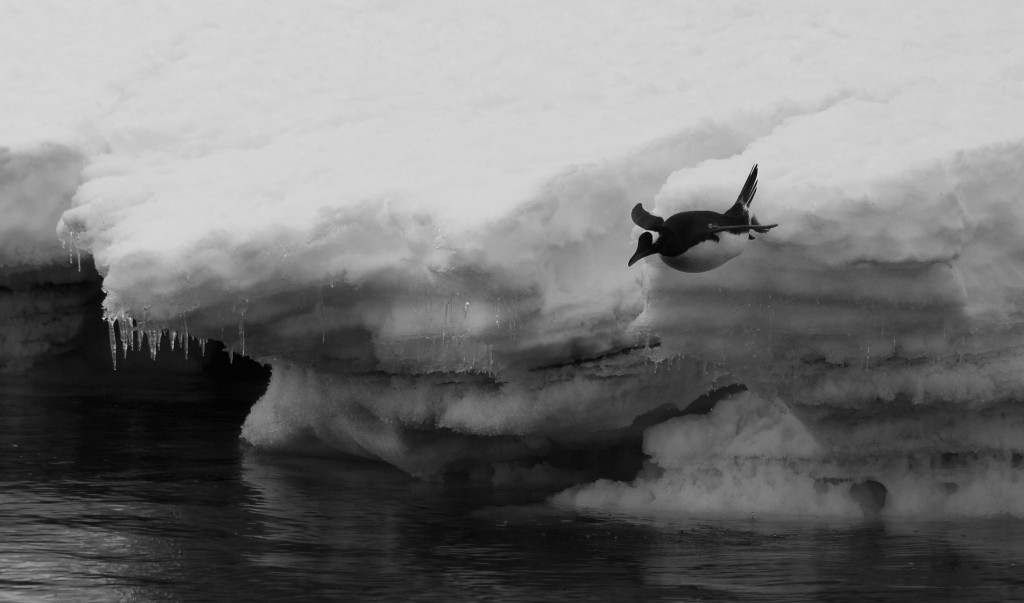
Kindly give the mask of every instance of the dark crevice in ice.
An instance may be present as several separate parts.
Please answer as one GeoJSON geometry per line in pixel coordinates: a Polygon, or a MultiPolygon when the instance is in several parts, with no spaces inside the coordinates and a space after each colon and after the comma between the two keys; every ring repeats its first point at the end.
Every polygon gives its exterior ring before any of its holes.
{"type": "Polygon", "coordinates": [[[38,364],[82,348],[87,343],[87,318],[102,299],[101,280],[91,262],[86,262],[81,272],[60,262],[32,267],[0,267],[0,322],[4,331],[0,343],[0,374],[17,374],[28,370],[38,364]]]}
{"type": "Polygon", "coordinates": [[[734,383],[718,388],[712,390],[693,401],[685,408],[682,414],[696,414],[701,415],[706,414],[712,410],[717,403],[721,400],[747,390],[746,385],[739,383],[734,383]]]}
{"type": "Polygon", "coordinates": [[[530,369],[531,372],[578,366],[585,364],[597,362],[611,358],[627,355],[638,350],[651,349],[657,348],[661,346],[661,341],[656,338],[652,337],[650,341],[644,343],[617,349],[595,356],[577,358],[564,362],[535,367],[530,369]]]}
{"type": "MultiPolygon", "coordinates": [[[[872,479],[866,479],[859,481],[847,478],[817,478],[815,482],[815,489],[820,493],[826,492],[830,487],[849,483],[849,497],[858,504],[865,518],[872,519],[879,518],[888,500],[888,489],[879,481],[872,479]]],[[[956,484],[952,484],[955,492],[956,484]]]]}
{"type": "Polygon", "coordinates": [[[536,466],[542,463],[554,469],[576,473],[587,481],[606,479],[624,482],[632,481],[644,470],[649,458],[643,449],[643,433],[651,427],[672,419],[689,415],[703,415],[711,411],[718,402],[747,390],[746,385],[735,383],[709,391],[681,409],[673,404],[664,404],[635,418],[630,426],[603,443],[571,444],[552,441],[544,455],[523,461],[526,466],[536,466]]]}

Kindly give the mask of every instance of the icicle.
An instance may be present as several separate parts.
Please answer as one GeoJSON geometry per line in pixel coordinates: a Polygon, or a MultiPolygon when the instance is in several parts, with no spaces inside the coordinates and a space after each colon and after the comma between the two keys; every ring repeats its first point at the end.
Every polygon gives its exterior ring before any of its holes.
{"type": "Polygon", "coordinates": [[[116,349],[116,340],[114,328],[114,319],[109,318],[107,319],[108,325],[108,333],[112,362],[114,371],[116,371],[117,352],[116,349]]]}
{"type": "Polygon", "coordinates": [[[152,361],[156,361],[156,357],[159,346],[159,332],[156,330],[151,330],[147,332],[147,337],[149,349],[149,354],[152,361]]]}
{"type": "Polygon", "coordinates": [[[176,345],[177,339],[177,331],[172,330],[171,332],[170,330],[170,348],[173,353],[174,350],[176,345]]]}
{"type": "Polygon", "coordinates": [[[201,352],[201,356],[205,358],[205,352],[207,341],[208,340],[204,338],[200,338],[202,339],[199,339],[199,343],[201,352]]]}
{"type": "Polygon", "coordinates": [[[229,358],[229,364],[233,364],[234,352],[233,348],[229,348],[228,352],[229,358]]]}
{"type": "Polygon", "coordinates": [[[128,328],[126,315],[122,314],[118,319],[119,328],[120,328],[122,354],[125,359],[127,358],[129,349],[128,338],[128,328]]]}
{"type": "Polygon", "coordinates": [[[325,343],[325,331],[326,333],[324,310],[323,289],[322,284],[318,289],[318,310],[321,329],[321,344],[325,343]]]}
{"type": "Polygon", "coordinates": [[[444,317],[441,332],[441,342],[443,346],[446,337],[448,325],[450,320],[453,321],[452,315],[452,295],[450,294],[446,301],[444,309],[444,317]]]}
{"type": "Polygon", "coordinates": [[[518,298],[514,296],[509,304],[508,309],[509,318],[508,321],[508,333],[510,341],[516,341],[518,334],[518,310],[517,308],[518,298]]]}
{"type": "Polygon", "coordinates": [[[188,360],[188,352],[189,342],[188,333],[187,318],[185,314],[182,314],[183,331],[182,340],[182,345],[184,349],[184,355],[186,360],[188,360]]]}
{"type": "Polygon", "coordinates": [[[80,237],[81,237],[80,233],[73,233],[74,241],[74,245],[77,258],[77,264],[78,272],[81,273],[81,260],[80,237]]]}
{"type": "Polygon", "coordinates": [[[241,348],[241,354],[245,356],[246,350],[244,324],[245,313],[247,312],[249,305],[249,298],[243,298],[240,303],[236,304],[231,310],[239,315],[238,332],[238,338],[241,348]]]}

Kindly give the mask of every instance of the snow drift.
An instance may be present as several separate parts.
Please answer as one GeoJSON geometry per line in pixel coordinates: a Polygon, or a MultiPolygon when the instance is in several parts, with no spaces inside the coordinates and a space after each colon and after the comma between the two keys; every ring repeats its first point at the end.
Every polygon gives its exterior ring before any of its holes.
{"type": "Polygon", "coordinates": [[[425,477],[456,469],[520,475],[561,450],[603,450],[641,434],[649,466],[632,482],[601,482],[560,495],[562,503],[691,511],[853,513],[858,485],[881,482],[889,492],[885,512],[1020,513],[1022,493],[1020,422],[1024,191],[1024,55],[1014,50],[1024,9],[1015,3],[870,5],[799,1],[756,8],[744,3],[359,3],[178,3],[157,9],[110,1],[62,8],[62,20],[46,20],[46,6],[5,19],[5,43],[26,50],[25,60],[4,63],[41,101],[22,106],[35,128],[4,123],[8,138],[65,145],[85,159],[79,185],[58,229],[62,238],[92,252],[104,278],[106,316],[125,330],[171,329],[188,337],[213,338],[275,367],[271,385],[242,430],[257,448],[350,454],[383,460],[425,477]],[[709,274],[678,274],[653,259],[627,269],[636,235],[628,210],[639,201],[661,216],[688,209],[726,210],[754,162],[762,166],[755,213],[778,226],[741,256],[709,274]],[[737,382],[751,390],[703,415],[685,411],[698,395],[737,382]],[[44,50],[29,42],[40,29],[67,42],[44,50]],[[70,107],[51,101],[65,92],[78,101],[70,107]]]}

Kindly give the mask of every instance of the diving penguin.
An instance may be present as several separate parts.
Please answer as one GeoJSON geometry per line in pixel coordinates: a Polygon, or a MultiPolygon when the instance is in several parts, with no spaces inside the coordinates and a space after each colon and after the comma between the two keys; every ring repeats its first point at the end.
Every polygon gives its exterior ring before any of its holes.
{"type": "Polygon", "coordinates": [[[755,163],[734,205],[723,214],[705,210],[680,212],[666,219],[649,214],[639,202],[632,210],[631,217],[634,222],[646,231],[654,231],[660,236],[656,241],[650,232],[641,233],[636,251],[628,262],[629,267],[642,258],[658,253],[665,264],[676,270],[693,273],[704,272],[714,269],[740,254],[748,241],[755,239],[751,232],[766,233],[779,224],[761,225],[748,208],[756,192],[758,168],[755,163]]]}

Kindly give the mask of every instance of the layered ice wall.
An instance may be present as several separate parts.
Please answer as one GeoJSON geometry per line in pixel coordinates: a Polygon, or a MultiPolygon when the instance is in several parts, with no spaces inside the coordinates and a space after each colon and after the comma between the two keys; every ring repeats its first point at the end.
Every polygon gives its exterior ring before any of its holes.
{"type": "Polygon", "coordinates": [[[31,51],[18,74],[43,101],[21,105],[35,127],[12,129],[12,140],[64,144],[84,158],[83,181],[58,228],[61,237],[92,252],[104,278],[106,313],[124,329],[167,329],[224,342],[275,367],[271,385],[242,430],[255,447],[375,457],[425,477],[460,469],[542,477],[581,467],[579,459],[642,437],[648,466],[633,482],[596,482],[560,495],[569,504],[704,511],[845,513],[887,491],[886,512],[1014,512],[1022,508],[1021,363],[1024,155],[1024,55],[1015,50],[1023,9],[1013,2],[849,6],[845,3],[555,3],[203,2],[152,8],[110,1],[62,8],[59,21],[44,4],[4,21],[11,39],[31,51]],[[762,167],[754,209],[761,221],[781,224],[724,267],[704,274],[677,274],[653,259],[628,269],[636,233],[628,212],[637,201],[663,216],[686,209],[727,210],[753,163],[762,167]],[[695,413],[691,402],[710,390],[739,382],[750,390],[695,413]],[[65,42],[57,49],[32,46],[40,28],[65,42]],[[78,103],[51,102],[66,93],[78,103]]]}
{"type": "Polygon", "coordinates": [[[67,269],[68,264],[81,266],[81,258],[76,247],[62,246],[55,236],[54,227],[63,212],[70,207],[71,198],[80,181],[83,157],[71,148],[54,143],[20,148],[0,148],[0,289],[0,374],[24,370],[40,360],[54,356],[79,346],[84,326],[84,308],[97,304],[98,280],[94,272],[67,269]]]}

